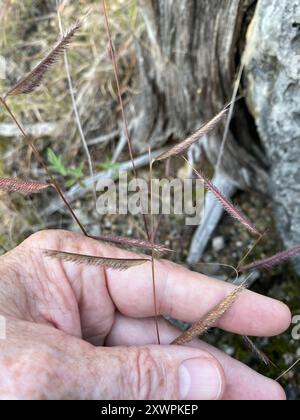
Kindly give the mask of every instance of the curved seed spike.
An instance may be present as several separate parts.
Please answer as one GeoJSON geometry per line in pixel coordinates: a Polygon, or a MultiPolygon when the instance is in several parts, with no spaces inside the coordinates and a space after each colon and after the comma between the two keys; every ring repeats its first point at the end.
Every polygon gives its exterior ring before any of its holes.
{"type": "Polygon", "coordinates": [[[167,252],[172,252],[171,250],[159,244],[152,244],[151,242],[143,240],[121,237],[108,235],[106,236],[90,236],[90,238],[99,241],[125,246],[130,246],[142,249],[148,250],[152,250],[159,255],[161,255],[167,252]]]}
{"type": "Polygon", "coordinates": [[[36,181],[26,181],[15,178],[4,178],[0,177],[0,191],[9,192],[7,193],[13,192],[17,192],[25,194],[29,194],[38,193],[52,186],[51,184],[35,182],[36,181]]]}
{"type": "Polygon", "coordinates": [[[257,229],[244,214],[225,197],[215,186],[211,181],[203,177],[203,176],[199,174],[199,177],[209,191],[212,192],[228,213],[242,224],[251,232],[257,235],[257,236],[261,236],[260,232],[257,229]]]}
{"type": "Polygon", "coordinates": [[[85,264],[91,266],[101,266],[116,270],[123,271],[133,267],[138,266],[150,261],[152,260],[146,259],[124,259],[108,258],[85,255],[78,254],[52,250],[45,250],[44,253],[47,257],[67,262],[73,262],[79,264],[85,264]]]}
{"type": "Polygon", "coordinates": [[[9,96],[16,96],[22,94],[27,94],[31,93],[38,88],[41,84],[46,74],[57,61],[68,47],[72,40],[76,32],[81,26],[81,21],[78,21],[73,27],[69,29],[66,33],[56,45],[40,63],[26,76],[20,81],[5,95],[4,100],[9,96]]]}
{"type": "Polygon", "coordinates": [[[168,159],[174,156],[180,155],[184,153],[188,148],[199,140],[205,135],[212,131],[222,120],[228,111],[228,107],[225,108],[211,120],[194,133],[194,134],[185,140],[168,151],[164,153],[154,160],[159,161],[168,159]]]}
{"type": "Polygon", "coordinates": [[[246,282],[245,281],[242,285],[234,289],[234,291],[225,299],[213,310],[207,315],[205,319],[198,322],[193,325],[189,330],[185,332],[175,340],[172,344],[177,345],[182,345],[190,342],[194,339],[204,334],[225,314],[231,307],[237,299],[246,288],[245,286],[246,282]]]}
{"type": "Polygon", "coordinates": [[[211,181],[207,179],[190,164],[188,160],[184,157],[182,157],[191,167],[197,176],[208,190],[213,194],[223,207],[231,216],[237,220],[243,225],[252,233],[256,235],[261,239],[262,235],[254,225],[237,207],[232,204],[230,200],[227,199],[211,181]]]}
{"type": "Polygon", "coordinates": [[[279,265],[296,256],[300,253],[300,245],[298,245],[286,251],[281,252],[271,257],[262,260],[256,261],[251,264],[243,266],[239,268],[239,272],[242,273],[248,271],[250,271],[263,268],[269,268],[269,269],[279,265]]]}

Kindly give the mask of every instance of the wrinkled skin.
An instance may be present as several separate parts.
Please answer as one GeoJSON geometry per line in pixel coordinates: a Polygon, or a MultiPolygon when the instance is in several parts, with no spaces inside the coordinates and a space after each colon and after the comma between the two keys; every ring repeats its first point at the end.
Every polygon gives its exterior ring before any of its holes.
{"type": "MultiPolygon", "coordinates": [[[[61,231],[47,231],[35,234],[14,250],[0,258],[0,314],[6,318],[7,338],[0,341],[0,399],[179,399],[178,369],[183,360],[197,358],[214,363],[222,379],[222,389],[217,399],[285,399],[284,392],[276,382],[262,376],[217,350],[199,341],[183,347],[167,345],[181,333],[161,319],[160,330],[163,346],[156,345],[151,274],[151,263],[122,272],[58,261],[46,257],[41,250],[52,249],[108,257],[135,258],[133,254],[113,248],[75,234],[61,231]]],[[[199,320],[232,290],[232,286],[189,271],[166,261],[156,262],[158,309],[160,314],[167,315],[190,322],[199,320]]],[[[286,306],[274,300],[246,291],[218,324],[219,328],[236,333],[254,336],[276,336],[289,327],[291,316],[286,306]]],[[[194,393],[192,397],[202,397],[194,393]]]]}

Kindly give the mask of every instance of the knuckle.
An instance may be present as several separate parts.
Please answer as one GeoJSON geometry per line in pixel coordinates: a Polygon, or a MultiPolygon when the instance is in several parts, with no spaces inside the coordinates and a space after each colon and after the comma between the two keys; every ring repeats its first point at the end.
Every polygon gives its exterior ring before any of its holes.
{"type": "Polygon", "coordinates": [[[68,234],[70,233],[59,230],[54,231],[50,230],[42,230],[36,232],[32,234],[26,239],[25,240],[22,245],[25,246],[32,247],[33,244],[40,243],[49,243],[49,242],[54,245],[56,244],[58,246],[61,241],[66,240],[68,239],[71,234],[68,234]]]}
{"type": "Polygon", "coordinates": [[[168,369],[168,363],[162,363],[160,358],[155,356],[155,351],[149,348],[146,347],[142,348],[130,348],[126,363],[127,368],[125,371],[125,378],[123,378],[129,388],[131,394],[131,398],[139,400],[146,400],[158,398],[165,399],[175,397],[172,394],[172,386],[169,386],[170,373],[173,369],[168,369]]]}
{"type": "Polygon", "coordinates": [[[38,242],[45,240],[49,236],[49,232],[47,231],[39,231],[30,235],[24,242],[25,245],[30,244],[38,242]]]}

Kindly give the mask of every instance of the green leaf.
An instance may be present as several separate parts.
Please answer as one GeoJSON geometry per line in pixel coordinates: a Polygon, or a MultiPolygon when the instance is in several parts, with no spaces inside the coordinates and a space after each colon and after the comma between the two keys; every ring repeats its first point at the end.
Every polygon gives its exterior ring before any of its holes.
{"type": "Polygon", "coordinates": [[[83,172],[84,166],[83,162],[78,168],[68,168],[67,171],[67,175],[70,176],[74,177],[78,179],[83,178],[84,176],[83,172]]]}
{"type": "Polygon", "coordinates": [[[120,166],[120,164],[118,163],[112,163],[110,159],[108,158],[106,158],[105,162],[102,163],[98,166],[103,170],[108,171],[112,171],[117,172],[119,170],[120,166]]]}
{"type": "Polygon", "coordinates": [[[53,169],[57,172],[63,176],[67,176],[68,172],[67,168],[66,168],[62,162],[61,157],[57,156],[54,151],[50,148],[48,148],[47,153],[48,162],[51,164],[52,169],[53,169]]]}
{"type": "Polygon", "coordinates": [[[66,188],[70,188],[77,183],[77,180],[73,178],[74,179],[70,179],[65,182],[65,184],[66,188]]]}

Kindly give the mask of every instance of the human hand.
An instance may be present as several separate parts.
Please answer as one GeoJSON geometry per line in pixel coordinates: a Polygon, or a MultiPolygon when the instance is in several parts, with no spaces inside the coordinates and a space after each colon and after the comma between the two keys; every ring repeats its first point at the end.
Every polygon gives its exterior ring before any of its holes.
{"type": "MultiPolygon", "coordinates": [[[[168,346],[181,333],[161,318],[160,331],[163,346],[157,346],[155,333],[153,295],[151,276],[151,264],[146,264],[121,273],[102,268],[63,262],[47,258],[43,253],[44,248],[106,257],[132,258],[132,254],[102,244],[73,233],[58,231],[45,231],[33,235],[17,248],[0,258],[0,314],[6,318],[7,338],[0,341],[0,399],[149,399],[216,400],[220,399],[243,400],[278,400],[285,399],[284,392],[276,382],[264,377],[212,347],[197,340],[187,346],[168,346]]],[[[158,311],[162,315],[168,315],[191,323],[199,320],[231,292],[233,286],[189,271],[167,261],[156,261],[156,267],[158,311]]],[[[225,330],[239,334],[253,336],[272,336],[280,334],[289,327],[291,318],[290,312],[286,305],[246,290],[216,326],[225,330]]]]}

